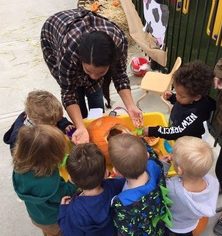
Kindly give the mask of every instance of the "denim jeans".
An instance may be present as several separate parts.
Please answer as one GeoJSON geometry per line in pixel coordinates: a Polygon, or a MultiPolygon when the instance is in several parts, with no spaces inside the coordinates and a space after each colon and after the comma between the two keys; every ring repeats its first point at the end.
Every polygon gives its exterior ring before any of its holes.
{"type": "Polygon", "coordinates": [[[102,88],[99,88],[96,92],[92,93],[87,93],[87,92],[84,87],[79,87],[77,91],[78,91],[79,104],[81,112],[83,118],[86,118],[88,115],[88,109],[95,108],[102,108],[104,113],[104,106],[103,93],[102,88]],[[88,108],[87,110],[87,107],[85,97],[87,98],[88,108]]]}

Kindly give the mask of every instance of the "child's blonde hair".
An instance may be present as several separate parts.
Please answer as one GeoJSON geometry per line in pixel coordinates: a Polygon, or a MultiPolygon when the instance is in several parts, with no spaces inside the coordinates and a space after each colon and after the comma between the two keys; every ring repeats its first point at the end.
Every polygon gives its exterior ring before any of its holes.
{"type": "Polygon", "coordinates": [[[177,139],[174,146],[173,145],[173,150],[172,157],[175,167],[179,166],[183,171],[186,176],[195,177],[202,177],[206,175],[209,171],[212,166],[213,162],[213,154],[212,149],[208,143],[199,138],[190,136],[184,136],[182,137],[177,139]]]}
{"type": "Polygon", "coordinates": [[[47,91],[41,90],[37,90],[35,91],[31,91],[28,95],[25,104],[25,111],[29,119],[36,125],[41,124],[56,125],[59,120],[62,119],[63,115],[63,109],[61,104],[57,98],[54,95],[47,91]]]}
{"type": "Polygon", "coordinates": [[[113,165],[120,174],[127,178],[134,179],[138,178],[141,174],[143,174],[146,169],[147,158],[147,153],[145,145],[143,143],[140,138],[127,133],[122,133],[124,134],[119,134],[110,138],[108,143],[109,153],[110,158],[113,165]]]}
{"type": "Polygon", "coordinates": [[[14,170],[19,173],[25,173],[31,171],[33,171],[36,176],[45,176],[50,175],[58,168],[58,164],[63,160],[65,153],[66,147],[66,143],[64,135],[58,128],[48,125],[38,125],[36,126],[23,126],[19,131],[13,157],[14,170]]]}

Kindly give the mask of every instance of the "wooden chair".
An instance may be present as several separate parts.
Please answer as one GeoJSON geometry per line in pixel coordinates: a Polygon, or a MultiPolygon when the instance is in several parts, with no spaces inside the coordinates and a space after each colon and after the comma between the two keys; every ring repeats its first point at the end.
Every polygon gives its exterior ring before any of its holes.
{"type": "Polygon", "coordinates": [[[177,57],[177,58],[173,67],[170,73],[166,74],[159,72],[150,71],[146,73],[141,82],[141,86],[140,84],[141,89],[145,90],[145,93],[139,98],[137,102],[137,106],[139,107],[139,103],[151,90],[151,92],[155,92],[161,95],[161,99],[168,107],[170,111],[170,107],[168,103],[164,100],[162,96],[165,91],[170,89],[172,85],[172,76],[175,71],[181,66],[182,61],[180,57],[177,57]]]}

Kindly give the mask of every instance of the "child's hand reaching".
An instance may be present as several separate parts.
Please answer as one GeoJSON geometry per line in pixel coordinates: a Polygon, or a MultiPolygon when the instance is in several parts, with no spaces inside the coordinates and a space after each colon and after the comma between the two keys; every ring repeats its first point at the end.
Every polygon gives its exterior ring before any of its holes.
{"type": "Polygon", "coordinates": [[[69,204],[71,200],[71,196],[64,196],[61,200],[61,205],[68,205],[69,204]]]}
{"type": "Polygon", "coordinates": [[[163,156],[160,158],[162,162],[163,161],[169,163],[173,160],[172,159],[171,155],[166,155],[168,156],[163,156]]]}
{"type": "Polygon", "coordinates": [[[72,125],[68,125],[65,129],[65,132],[67,136],[71,139],[72,138],[72,134],[75,132],[76,128],[72,125]]]}
{"type": "Polygon", "coordinates": [[[160,158],[160,162],[161,161],[163,165],[164,175],[166,176],[167,175],[170,168],[172,159],[170,155],[169,156],[165,156],[160,158]]]}
{"type": "Polygon", "coordinates": [[[163,97],[165,100],[169,100],[172,95],[172,92],[170,91],[165,91],[163,95],[163,97]]]}
{"type": "Polygon", "coordinates": [[[68,125],[65,129],[66,132],[70,132],[71,130],[75,129],[74,125],[68,125]]]}

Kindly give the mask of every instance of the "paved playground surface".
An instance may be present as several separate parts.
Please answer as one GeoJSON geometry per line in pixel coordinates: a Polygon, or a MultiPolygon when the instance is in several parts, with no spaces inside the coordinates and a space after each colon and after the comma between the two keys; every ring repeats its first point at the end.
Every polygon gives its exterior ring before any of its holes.
{"type": "MultiPolygon", "coordinates": [[[[43,60],[40,45],[40,31],[44,21],[51,15],[59,11],[67,9],[75,8],[77,1],[69,0],[40,0],[36,1],[30,0],[29,1],[21,0],[18,2],[11,0],[6,1],[0,0],[1,7],[0,10],[0,20],[1,24],[0,37],[0,69],[1,73],[0,80],[0,139],[1,141],[4,133],[10,126],[17,116],[24,108],[24,102],[28,92],[34,89],[43,89],[48,90],[60,98],[60,92],[59,87],[50,74],[43,60]]],[[[0,151],[1,155],[0,164],[0,197],[1,201],[0,208],[0,236],[40,236],[42,232],[33,226],[28,216],[23,203],[17,197],[13,189],[11,179],[12,167],[9,147],[0,141],[0,151]]],[[[164,113],[168,118],[167,108],[161,101],[158,95],[150,94],[141,102],[141,108],[145,111],[156,111],[164,113]]],[[[139,85],[141,79],[131,75],[129,70],[132,87],[133,96],[136,101],[142,95],[139,85]]],[[[113,87],[111,89],[111,100],[114,107],[123,105],[119,97],[113,87]]],[[[210,220],[209,229],[204,235],[209,236],[213,235],[212,231],[212,227],[218,216],[216,216],[210,220]]],[[[130,49],[129,54],[129,58],[139,53],[138,49],[130,49]]],[[[213,145],[213,139],[209,134],[206,139],[213,145]]],[[[215,147],[214,152],[216,157],[220,147],[215,147]]],[[[219,205],[222,204],[221,198],[219,205]]]]}

